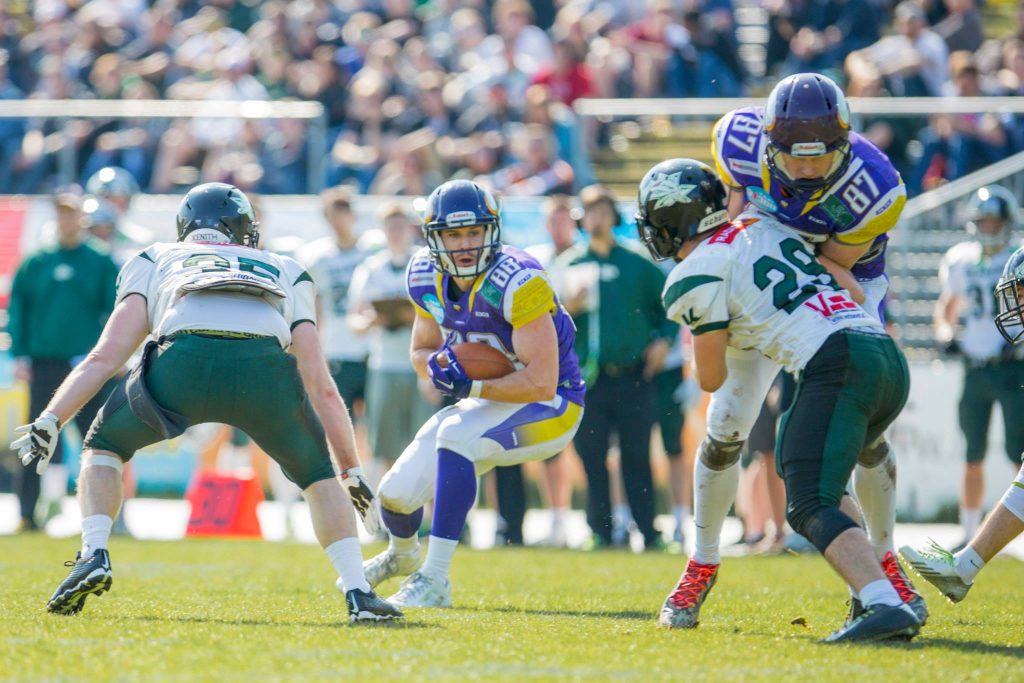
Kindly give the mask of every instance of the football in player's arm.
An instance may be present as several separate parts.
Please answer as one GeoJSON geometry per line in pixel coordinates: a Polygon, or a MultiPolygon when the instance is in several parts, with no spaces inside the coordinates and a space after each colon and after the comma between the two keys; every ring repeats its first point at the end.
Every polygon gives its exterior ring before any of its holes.
{"type": "Polygon", "coordinates": [[[487,190],[469,181],[449,181],[438,188],[428,197],[423,229],[427,247],[411,259],[407,272],[407,290],[416,312],[411,345],[412,362],[418,374],[456,402],[430,418],[382,480],[379,491],[382,516],[390,537],[388,549],[365,563],[368,580],[373,587],[394,576],[409,575],[389,600],[405,607],[451,607],[452,599],[449,569],[468,514],[476,499],[477,477],[495,467],[545,459],[561,451],[572,440],[582,416],[584,387],[573,347],[575,329],[538,262],[526,252],[501,245],[499,206],[487,190]],[[504,354],[517,370],[499,378],[485,380],[470,378],[451,348],[466,341],[488,344],[504,354]],[[423,505],[433,497],[435,503],[430,538],[423,566],[417,534],[423,515],[423,505]]]}
{"type": "MultiPolygon", "coordinates": [[[[641,182],[637,222],[639,234],[657,259],[673,258],[679,263],[666,282],[663,299],[669,317],[687,325],[693,334],[698,378],[703,387],[713,391],[727,379],[726,347],[757,350],[799,377],[797,394],[780,427],[779,465],[786,484],[789,524],[813,543],[858,596],[865,610],[827,638],[826,642],[914,637],[923,623],[888,580],[864,531],[838,507],[862,446],[877,439],[903,408],[909,390],[909,372],[903,355],[878,321],[866,314],[820,265],[797,232],[762,214],[743,214],[730,224],[725,211],[725,190],[709,166],[689,159],[673,159],[653,167],[641,182]]],[[[703,564],[691,559],[683,576],[664,604],[658,622],[670,628],[694,626],[701,605],[716,580],[718,565],[703,564]]]]}

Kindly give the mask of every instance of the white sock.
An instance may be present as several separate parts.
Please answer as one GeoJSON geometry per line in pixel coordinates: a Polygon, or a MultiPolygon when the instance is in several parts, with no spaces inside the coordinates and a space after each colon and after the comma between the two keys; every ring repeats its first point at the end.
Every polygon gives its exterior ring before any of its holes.
{"type": "Polygon", "coordinates": [[[866,584],[859,592],[860,599],[865,607],[879,604],[890,606],[899,606],[903,604],[899,595],[888,579],[880,579],[866,584]]]}
{"type": "Polygon", "coordinates": [[[964,531],[965,537],[968,540],[973,538],[979,528],[982,517],[982,511],[979,507],[978,509],[960,508],[960,523],[964,531]]]}
{"type": "Polygon", "coordinates": [[[357,589],[364,591],[370,591],[371,587],[366,580],[363,568],[363,561],[360,543],[358,537],[350,537],[336,541],[324,549],[332,565],[340,577],[346,591],[357,589]]]}
{"type": "Polygon", "coordinates": [[[893,537],[895,523],[896,475],[895,462],[891,453],[875,467],[869,468],[857,465],[854,470],[853,478],[854,490],[863,512],[864,520],[870,540],[880,559],[888,552],[894,552],[893,537]]]}
{"type": "Polygon", "coordinates": [[[84,559],[92,556],[95,550],[102,549],[107,549],[113,523],[113,519],[106,515],[98,514],[82,518],[82,542],[81,557],[84,559]]]}
{"type": "Polygon", "coordinates": [[[395,554],[418,554],[419,550],[419,540],[416,534],[407,538],[398,537],[389,534],[389,549],[395,554]]]}
{"type": "Polygon", "coordinates": [[[955,560],[954,568],[958,575],[963,579],[965,583],[972,584],[977,575],[985,565],[986,563],[974,549],[968,546],[954,556],[955,560]]]}
{"type": "Polygon", "coordinates": [[[710,469],[697,458],[694,470],[694,489],[695,552],[692,559],[702,564],[720,564],[719,547],[721,530],[729,510],[735,500],[741,469],[738,462],[724,470],[719,471],[710,469]]]}
{"type": "Polygon", "coordinates": [[[436,537],[431,534],[425,560],[419,572],[444,581],[448,578],[450,567],[458,541],[436,537]]]}

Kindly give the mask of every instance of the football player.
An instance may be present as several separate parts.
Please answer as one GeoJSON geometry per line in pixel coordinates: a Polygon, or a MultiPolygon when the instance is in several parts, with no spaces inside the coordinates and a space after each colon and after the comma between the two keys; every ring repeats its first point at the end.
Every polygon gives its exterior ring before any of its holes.
{"type": "Polygon", "coordinates": [[[42,413],[18,431],[24,434],[12,444],[26,466],[35,461],[40,472],[46,468],[63,427],[150,335],[140,362],[115,388],[84,438],[79,493],[82,516],[82,547],[67,577],[49,599],[48,611],[68,615],[80,612],[88,595],[109,591],[113,576],[107,547],[112,525],[122,502],[122,470],[138,449],[180,434],[191,424],[218,422],[241,428],[280,464],[286,475],[302,489],[309,504],[315,533],[347,589],[346,598],[351,621],[401,618],[401,611],[375,595],[365,579],[352,505],[358,508],[370,533],[380,527],[372,492],[362,474],[348,415],[324,361],[315,326],[314,290],[311,278],[294,260],[257,249],[259,227],[248,199],[238,188],[222,183],[207,183],[191,189],[181,201],[177,217],[177,243],[157,243],[141,251],[124,266],[118,278],[117,303],[96,346],[62,383],[42,413]],[[331,455],[342,472],[342,482],[336,478],[331,455]]]}
{"type": "Polygon", "coordinates": [[[992,408],[996,400],[1000,403],[1004,420],[1006,454],[1016,463],[1024,449],[1024,391],[1024,365],[1018,349],[1007,344],[994,323],[996,299],[988,294],[993,291],[1014,249],[1011,245],[1011,233],[1017,219],[1018,205],[1012,193],[998,184],[979,188],[967,201],[965,215],[969,240],[953,246],[943,257],[939,274],[942,289],[934,310],[935,338],[948,351],[962,354],[964,362],[963,389],[959,406],[959,423],[966,441],[966,464],[960,511],[960,523],[964,531],[964,544],[976,533],[981,520],[984,486],[983,467],[992,408]],[[966,323],[959,335],[955,333],[962,312],[966,323]]]}
{"type": "MultiPolygon", "coordinates": [[[[712,150],[719,176],[728,188],[727,212],[733,219],[745,208],[785,224],[813,245],[819,260],[872,316],[880,320],[888,281],[883,271],[887,232],[895,225],[905,202],[905,189],[900,176],[884,154],[850,129],[850,112],[843,93],[835,83],[820,74],[806,73],[787,77],[772,90],[765,106],[740,108],[724,116],[715,126],[712,150]]],[[[695,466],[695,501],[696,547],[692,588],[700,595],[709,589],[695,565],[719,566],[719,540],[724,520],[735,498],[740,472],[740,453],[781,364],[753,350],[731,345],[727,352],[728,375],[722,387],[712,395],[708,411],[707,434],[699,448],[695,466]]],[[[878,441],[866,445],[854,470],[853,486],[862,506],[867,529],[881,563],[906,602],[912,603],[924,620],[928,612],[923,600],[914,590],[895,557],[892,538],[895,521],[895,463],[888,442],[880,435],[878,441]]],[[[862,605],[852,596],[850,618],[856,618],[862,605]]],[[[843,508],[855,515],[855,506],[847,499],[843,508]]],[[[693,604],[695,624],[699,601],[693,604]]]]}
{"type": "Polygon", "coordinates": [[[499,207],[489,191],[470,181],[454,180],[439,186],[427,199],[423,229],[427,244],[411,261],[407,271],[407,290],[415,309],[411,355],[416,372],[458,402],[438,412],[423,426],[378,487],[383,518],[391,538],[387,550],[366,562],[366,577],[373,587],[390,577],[409,574],[390,601],[401,607],[449,607],[453,603],[448,571],[463,527],[476,498],[477,477],[493,467],[549,458],[567,447],[577,430],[583,413],[584,386],[574,348],[575,326],[559,301],[541,265],[527,252],[501,244],[499,207]],[[487,343],[507,355],[517,370],[499,379],[482,381],[469,378],[450,348],[461,342],[487,343]],[[425,502],[434,497],[432,528],[425,559],[421,567],[418,534],[425,502]]]}
{"type": "MultiPolygon", "coordinates": [[[[933,541],[929,547],[919,548],[904,545],[900,550],[901,555],[922,577],[934,585],[952,602],[959,602],[965,598],[979,572],[1001,550],[1024,531],[1024,464],[1015,479],[980,528],[964,549],[954,554],[933,541]]],[[[1018,344],[1024,337],[1024,247],[1013,253],[1007,262],[995,289],[999,310],[995,320],[998,329],[1009,344],[1018,344]]]]}
{"type": "MultiPolygon", "coordinates": [[[[882,569],[865,532],[838,507],[862,446],[876,440],[901,411],[909,392],[909,370],[901,352],[876,318],[867,314],[815,258],[810,246],[795,230],[760,212],[743,213],[730,223],[726,211],[726,191],[710,167],[690,159],[673,159],[654,166],[645,176],[639,189],[638,232],[656,259],[674,258],[678,263],[666,282],[662,298],[669,317],[690,327],[698,382],[705,391],[719,391],[731,373],[727,360],[728,348],[755,350],[799,377],[795,399],[781,422],[777,462],[788,493],[787,520],[794,530],[808,538],[856,593],[863,607],[860,613],[827,638],[826,642],[877,640],[917,635],[922,621],[902,599],[882,569]]],[[[665,602],[658,621],[667,628],[695,626],[693,604],[702,602],[717,576],[717,566],[691,561],[681,580],[665,602]],[[689,574],[697,574],[704,591],[690,580],[689,574]]]]}

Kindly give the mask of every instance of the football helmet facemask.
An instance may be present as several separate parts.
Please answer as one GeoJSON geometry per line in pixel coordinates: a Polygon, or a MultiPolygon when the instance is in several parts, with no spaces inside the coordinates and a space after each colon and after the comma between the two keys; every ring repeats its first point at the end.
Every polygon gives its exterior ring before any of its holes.
{"type": "Polygon", "coordinates": [[[423,233],[433,261],[444,272],[456,277],[464,278],[477,276],[488,268],[501,250],[500,219],[498,203],[490,192],[476,183],[466,180],[454,180],[445,183],[434,190],[427,199],[424,217],[423,233]],[[484,230],[483,244],[479,247],[451,250],[445,247],[441,234],[444,230],[470,227],[481,226],[484,230]],[[476,258],[473,265],[458,265],[457,260],[461,254],[471,254],[476,258]]]}
{"type": "Polygon", "coordinates": [[[191,189],[181,201],[177,215],[177,237],[180,242],[232,243],[256,248],[259,241],[258,223],[251,203],[242,191],[229,184],[214,182],[199,185],[191,189]]]}
{"type": "Polygon", "coordinates": [[[1020,248],[1011,255],[997,284],[995,293],[997,298],[998,310],[995,320],[996,325],[1002,335],[1008,343],[1013,344],[1018,343],[1024,336],[1024,248],[1020,248]]]}
{"type": "Polygon", "coordinates": [[[715,229],[728,222],[726,191],[716,174],[707,164],[691,159],[671,159],[659,163],[646,173],[640,184],[638,195],[638,210],[635,218],[639,237],[657,261],[674,257],[686,240],[715,229]]]}
{"type": "Polygon", "coordinates": [[[788,77],[779,82],[770,93],[765,109],[763,126],[768,139],[766,150],[766,163],[772,178],[796,198],[808,199],[816,193],[829,187],[845,173],[852,159],[849,139],[850,129],[850,110],[843,92],[831,79],[817,73],[800,73],[788,77]],[[781,154],[797,157],[820,156],[831,152],[836,152],[830,168],[823,177],[810,179],[794,178],[790,175],[781,154]]]}

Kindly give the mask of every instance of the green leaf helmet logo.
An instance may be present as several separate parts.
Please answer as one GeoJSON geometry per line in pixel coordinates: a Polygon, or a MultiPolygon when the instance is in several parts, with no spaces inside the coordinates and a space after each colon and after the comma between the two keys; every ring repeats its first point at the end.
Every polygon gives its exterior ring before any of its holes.
{"type": "Polygon", "coordinates": [[[697,188],[696,184],[680,184],[682,172],[672,174],[656,173],[652,174],[644,191],[647,201],[653,201],[655,210],[681,203],[688,203],[692,201],[691,193],[697,188]]]}

